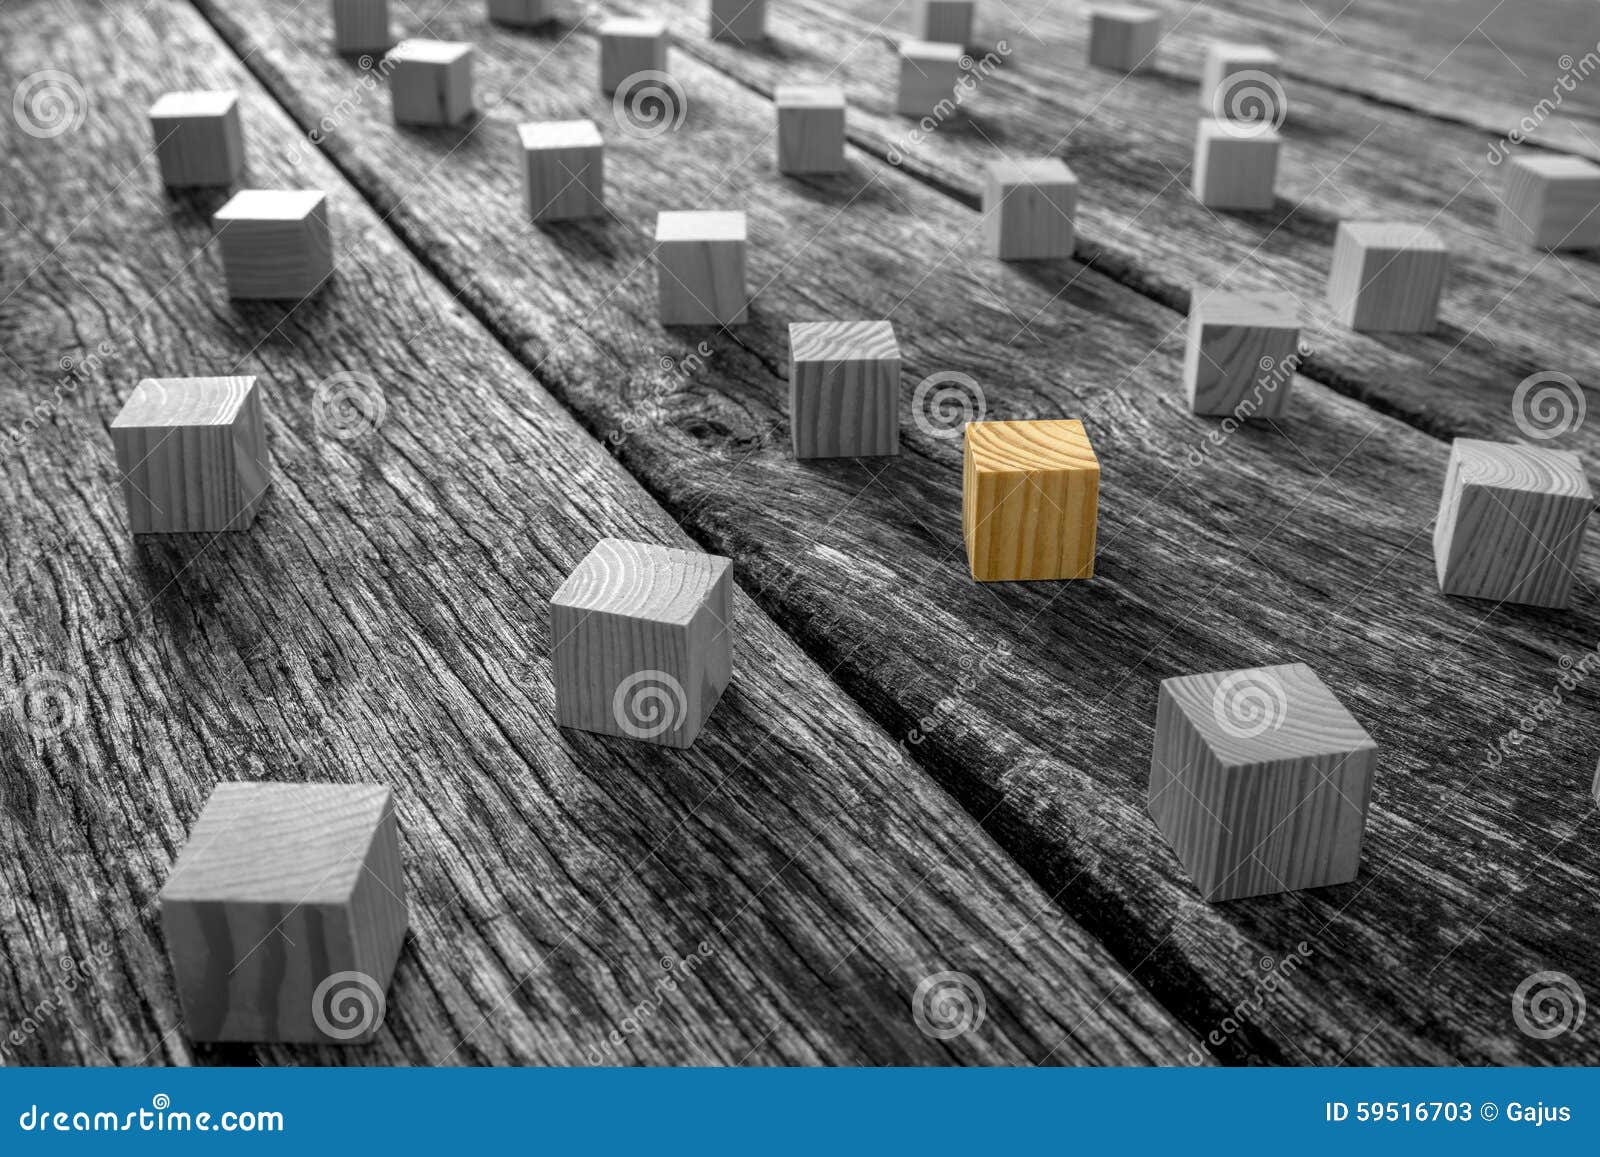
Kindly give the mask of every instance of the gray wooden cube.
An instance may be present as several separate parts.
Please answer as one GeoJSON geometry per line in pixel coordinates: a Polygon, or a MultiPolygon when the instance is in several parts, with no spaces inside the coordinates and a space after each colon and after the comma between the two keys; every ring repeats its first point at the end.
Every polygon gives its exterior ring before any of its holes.
{"type": "Polygon", "coordinates": [[[515,27],[536,27],[556,19],[558,5],[556,0],[488,0],[487,13],[491,21],[515,27]]]}
{"type": "Polygon", "coordinates": [[[244,145],[237,93],[232,91],[190,91],[165,93],[149,110],[163,184],[172,187],[227,186],[237,178],[244,166],[244,145]]]}
{"type": "Polygon", "coordinates": [[[1567,607],[1587,520],[1595,501],[1581,462],[1575,454],[1550,448],[1458,438],[1452,443],[1434,535],[1435,571],[1444,594],[1551,608],[1567,607]]]}
{"type": "Polygon", "coordinates": [[[655,238],[655,256],[658,272],[659,319],[663,325],[729,325],[746,323],[748,299],[745,283],[747,228],[743,211],[661,211],[658,216],[655,238]]]}
{"type": "Polygon", "coordinates": [[[845,171],[846,101],[844,90],[836,85],[779,84],[775,91],[777,123],[777,169],[786,174],[829,173],[845,171]]]}
{"type": "Polygon", "coordinates": [[[1128,5],[1101,5],[1091,9],[1088,59],[1091,66],[1127,73],[1143,72],[1154,68],[1157,58],[1157,49],[1161,39],[1162,20],[1160,12],[1147,8],[1128,5]]]}
{"type": "Polygon", "coordinates": [[[709,32],[711,39],[745,45],[758,44],[765,36],[766,0],[709,0],[709,32]]]}
{"type": "Polygon", "coordinates": [[[382,1025],[386,994],[408,923],[397,823],[389,788],[375,785],[297,784],[225,782],[216,786],[161,892],[160,916],[188,1036],[195,1041],[357,1043],[371,1039],[382,1025]]]}
{"type": "Polygon", "coordinates": [[[1185,391],[1192,412],[1201,415],[1273,418],[1285,413],[1298,360],[1299,317],[1292,303],[1285,301],[1282,294],[1265,291],[1196,291],[1192,294],[1184,370],[1185,391]]]}
{"type": "Polygon", "coordinates": [[[1284,111],[1277,101],[1281,89],[1282,71],[1280,59],[1274,51],[1264,46],[1223,42],[1210,42],[1206,48],[1199,97],[1200,107],[1218,117],[1227,115],[1235,94],[1249,96],[1252,102],[1259,101],[1262,118],[1273,123],[1281,123],[1284,111]],[[1272,78],[1273,84],[1258,82],[1225,84],[1232,75],[1243,72],[1260,73],[1272,78]]]}
{"type": "Polygon", "coordinates": [[[690,747],[732,676],[732,568],[728,558],[606,537],[599,542],[562,584],[551,599],[552,662],[559,725],[603,734],[623,736],[678,748],[690,747]]]}
{"type": "Polygon", "coordinates": [[[601,24],[598,31],[600,59],[600,84],[602,92],[609,95],[621,89],[631,77],[643,72],[667,72],[668,42],[666,24],[659,20],[631,18],[612,18],[601,24]]]}
{"type": "Polygon", "coordinates": [[[590,120],[521,124],[518,129],[522,158],[524,206],[531,221],[549,221],[604,216],[604,143],[598,127],[590,120]]]}
{"type": "Polygon", "coordinates": [[[1407,224],[1344,221],[1337,228],[1326,295],[1340,321],[1357,331],[1427,332],[1434,328],[1449,263],[1449,252],[1442,240],[1428,230],[1407,224]]]}
{"type": "Polygon", "coordinates": [[[793,449],[797,459],[898,455],[900,355],[892,324],[887,321],[835,321],[790,324],[790,413],[793,449]]]}
{"type": "Polygon", "coordinates": [[[387,55],[393,118],[397,124],[425,126],[451,126],[466,120],[474,111],[473,80],[474,47],[470,43],[419,39],[408,39],[395,46],[387,55]]]}
{"type": "Polygon", "coordinates": [[[1069,258],[1074,252],[1078,180],[1067,165],[1057,157],[996,160],[986,167],[982,202],[983,208],[982,235],[985,254],[1005,260],[1069,258]]]}
{"type": "Polygon", "coordinates": [[[975,5],[974,0],[919,0],[917,28],[921,39],[927,42],[946,43],[964,46],[972,43],[975,5]]]}
{"type": "Polygon", "coordinates": [[[1600,246],[1600,165],[1580,157],[1534,154],[1510,158],[1506,164],[1506,176],[1497,222],[1500,233],[1512,241],[1544,250],[1580,250],[1600,246]]]}
{"type": "Polygon", "coordinates": [[[241,299],[298,300],[316,291],[333,272],[333,253],[326,193],[314,190],[242,190],[234,194],[213,217],[230,298],[241,299]]]}
{"type": "Polygon", "coordinates": [[[1277,132],[1269,128],[1241,127],[1212,118],[1202,118],[1198,127],[1191,181],[1192,191],[1201,204],[1218,209],[1258,210],[1271,209],[1275,201],[1275,183],[1281,139],[1277,132]]]}
{"type": "Polygon", "coordinates": [[[1150,813],[1205,900],[1216,901],[1346,883],[1357,877],[1378,746],[1306,664],[1296,664],[1168,678],[1160,684],[1149,792],[1150,813]]]}
{"type": "Polygon", "coordinates": [[[369,54],[380,55],[388,50],[393,43],[388,0],[332,0],[332,18],[336,51],[345,55],[369,54]]]}
{"type": "Polygon", "coordinates": [[[906,40],[899,47],[899,76],[896,107],[899,114],[920,117],[938,115],[943,107],[954,111],[954,91],[961,78],[964,50],[961,45],[906,40]]]}

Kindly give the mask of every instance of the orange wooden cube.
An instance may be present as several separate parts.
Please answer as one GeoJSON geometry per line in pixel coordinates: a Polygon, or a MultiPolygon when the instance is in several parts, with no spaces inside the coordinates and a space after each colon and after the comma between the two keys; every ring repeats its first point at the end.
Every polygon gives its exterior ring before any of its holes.
{"type": "Polygon", "coordinates": [[[1100,468],[1082,422],[1077,420],[971,422],[966,427],[964,448],[963,527],[971,574],[978,581],[1012,581],[1091,578],[1093,574],[1100,468]]]}

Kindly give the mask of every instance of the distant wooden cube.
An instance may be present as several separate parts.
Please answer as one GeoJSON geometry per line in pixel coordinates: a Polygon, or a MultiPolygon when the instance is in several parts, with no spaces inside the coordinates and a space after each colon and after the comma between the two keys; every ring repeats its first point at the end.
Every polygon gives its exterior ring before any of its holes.
{"type": "Polygon", "coordinates": [[[1373,739],[1306,664],[1296,664],[1168,678],[1160,684],[1149,790],[1149,812],[1206,901],[1217,901],[1346,883],[1357,877],[1378,749],[1373,739]]]}
{"type": "Polygon", "coordinates": [[[975,4],[974,0],[919,0],[917,28],[923,41],[937,43],[948,43],[964,47],[972,42],[975,4]]]}
{"type": "Polygon", "coordinates": [[[142,380],[111,423],[111,434],[131,530],[134,534],[239,531],[249,528],[264,502],[271,482],[271,467],[265,432],[261,395],[254,376],[151,379],[142,380]]]}
{"type": "Polygon", "coordinates": [[[759,43],[765,36],[766,0],[709,0],[709,33],[712,39],[747,45],[759,43]]]}
{"type": "Polygon", "coordinates": [[[655,256],[658,269],[659,318],[663,325],[742,325],[747,319],[748,296],[745,285],[747,234],[746,217],[742,211],[661,211],[657,218],[655,256]]]}
{"type": "Polygon", "coordinates": [[[1198,290],[1192,295],[1184,372],[1186,394],[1192,412],[1202,415],[1269,418],[1279,417],[1286,411],[1294,375],[1299,362],[1299,319],[1294,306],[1279,293],[1262,291],[1214,292],[1204,295],[1198,290]]]}
{"type": "Polygon", "coordinates": [[[1256,210],[1271,209],[1275,202],[1275,183],[1281,139],[1277,132],[1268,128],[1238,129],[1226,122],[1204,117],[1199,123],[1192,174],[1192,191],[1201,204],[1218,209],[1256,210]]]}
{"type": "Polygon", "coordinates": [[[610,538],[600,540],[551,598],[552,663],[559,725],[681,748],[690,747],[730,679],[732,667],[732,568],[729,559],[713,555],[610,538]]]}
{"type": "Polygon", "coordinates": [[[893,328],[889,321],[838,321],[790,324],[790,411],[793,449],[797,459],[898,455],[900,354],[893,328]]]}
{"type": "Polygon", "coordinates": [[[1448,269],[1449,253],[1443,241],[1427,230],[1407,224],[1345,221],[1338,224],[1326,293],[1340,321],[1357,331],[1428,332],[1436,325],[1438,308],[1448,269]]]}
{"type": "Polygon", "coordinates": [[[1434,535],[1435,570],[1443,594],[1550,608],[1568,607],[1585,528],[1595,501],[1580,458],[1572,453],[1550,448],[1458,438],[1452,443],[1434,535]]]}
{"type": "Polygon", "coordinates": [[[1077,178],[1060,158],[1042,157],[998,160],[986,166],[982,202],[983,210],[982,233],[985,254],[1005,260],[1069,258],[1074,252],[1075,232],[1074,223],[1078,192],[1077,178]]]}
{"type": "Polygon", "coordinates": [[[525,210],[532,221],[551,221],[604,216],[604,143],[597,125],[586,120],[528,123],[517,126],[523,159],[523,186],[525,210]]]}
{"type": "Polygon", "coordinates": [[[215,787],[160,895],[160,916],[188,1036],[195,1041],[359,1043],[375,1036],[383,1021],[385,998],[408,923],[397,823],[389,788],[373,785],[224,782],[215,787]]]}
{"type": "Polygon", "coordinates": [[[978,581],[1014,581],[1091,578],[1094,564],[1100,469],[1081,420],[968,422],[964,433],[963,528],[971,575],[978,581]]]}
{"type": "Polygon", "coordinates": [[[387,52],[393,43],[388,0],[332,0],[332,12],[335,48],[340,54],[351,55],[366,53],[377,55],[387,52]]]}
{"type": "Polygon", "coordinates": [[[1545,250],[1581,250],[1600,246],[1600,166],[1581,157],[1529,155],[1513,157],[1507,162],[1505,184],[1498,216],[1498,227],[1503,236],[1522,244],[1545,250]]]}
{"type": "Polygon", "coordinates": [[[171,187],[224,186],[231,184],[243,169],[245,156],[237,93],[232,91],[167,92],[149,109],[163,183],[171,187]]]}
{"type": "Polygon", "coordinates": [[[642,72],[667,72],[668,44],[666,24],[660,20],[628,18],[611,18],[599,26],[600,56],[600,84],[602,93],[612,94],[621,89],[630,78],[642,72]]]}
{"type": "Polygon", "coordinates": [[[938,115],[945,109],[945,116],[956,108],[953,98],[956,86],[961,79],[964,50],[961,45],[913,41],[901,43],[899,51],[899,78],[897,108],[898,114],[920,117],[938,115]]]}
{"type": "Polygon", "coordinates": [[[299,300],[316,291],[333,271],[333,253],[326,194],[315,190],[240,190],[214,215],[229,294],[234,299],[299,300]]]}
{"type": "Polygon", "coordinates": [[[1090,15],[1089,62],[1091,66],[1127,73],[1145,72],[1153,68],[1157,61],[1157,49],[1161,39],[1162,19],[1159,11],[1130,5],[1102,5],[1092,9],[1090,15]]]}
{"type": "Polygon", "coordinates": [[[558,7],[557,0],[488,0],[487,14],[491,21],[515,27],[536,27],[555,19],[558,7]]]}
{"type": "Polygon", "coordinates": [[[1210,42],[1206,48],[1199,98],[1200,107],[1218,118],[1236,116],[1241,112],[1259,113],[1261,119],[1277,124],[1281,123],[1285,112],[1279,100],[1282,94],[1282,66],[1277,53],[1263,46],[1220,42],[1210,42]],[[1224,85],[1233,74],[1245,72],[1263,74],[1271,79],[1270,83],[1253,78],[1224,85]],[[1258,100],[1260,108],[1240,109],[1238,105],[1245,102],[1253,106],[1258,100]]]}
{"type": "Polygon", "coordinates": [[[788,174],[829,173],[845,171],[846,101],[844,90],[836,85],[781,84],[776,87],[775,98],[777,113],[777,166],[779,171],[788,174]]]}
{"type": "Polygon", "coordinates": [[[388,53],[390,93],[394,120],[398,124],[426,126],[448,126],[460,123],[474,112],[473,79],[473,44],[462,42],[410,39],[400,43],[388,53]]]}

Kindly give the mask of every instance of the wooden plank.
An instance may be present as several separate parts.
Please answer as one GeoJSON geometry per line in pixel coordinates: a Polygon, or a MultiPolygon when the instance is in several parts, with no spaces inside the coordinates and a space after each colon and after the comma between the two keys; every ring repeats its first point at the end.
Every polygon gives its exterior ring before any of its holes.
{"type": "MultiPolygon", "coordinates": [[[[1181,1058],[1192,1040],[739,591],[733,680],[690,753],[556,729],[546,602],[598,538],[692,546],[670,519],[418,263],[185,4],[159,2],[136,11],[85,0],[8,9],[7,59],[24,74],[48,67],[73,75],[93,110],[68,136],[18,136],[0,163],[9,221],[0,330],[12,384],[0,392],[3,610],[4,757],[0,999],[7,1061],[309,1063],[612,1062],[1148,1062],[1181,1058]],[[214,782],[233,780],[386,784],[394,790],[411,923],[378,1041],[362,1048],[193,1047],[183,1034],[153,904],[214,782]],[[188,370],[257,376],[277,475],[271,498],[247,535],[132,541],[125,529],[105,425],[141,376],[188,370]],[[327,189],[339,258],[334,281],[302,308],[228,302],[207,216],[226,193],[170,198],[162,192],[143,115],[152,94],[181,84],[239,88],[253,182],[327,189]],[[910,1003],[920,981],[947,969],[967,973],[986,995],[987,1017],[973,1032],[939,1041],[919,1031],[910,1003]]],[[[388,103],[376,86],[352,99],[385,121],[388,103]]],[[[516,192],[513,146],[495,157],[516,192]]]]}
{"type": "MultiPolygon", "coordinates": [[[[1184,317],[1072,262],[1014,266],[977,259],[978,214],[852,148],[844,178],[787,182],[773,173],[771,105],[677,50],[673,69],[692,105],[681,127],[649,138],[610,132],[609,225],[550,233],[520,229],[515,172],[501,146],[522,118],[610,114],[591,90],[593,41],[564,24],[536,36],[510,35],[428,7],[417,15],[483,46],[485,90],[503,94],[483,130],[448,148],[400,136],[360,107],[324,141],[400,231],[703,544],[734,559],[759,599],[885,727],[1222,1056],[1302,1062],[1596,1060],[1593,1038],[1528,1039],[1508,1015],[1509,995],[1529,972],[1552,967],[1592,976],[1600,869],[1587,793],[1599,737],[1590,688],[1547,707],[1551,683],[1590,652],[1600,621],[1589,593],[1565,616],[1527,614],[1437,596],[1426,539],[1444,475],[1446,446],[1301,378],[1285,420],[1238,429],[1189,415],[1181,391],[1184,317]],[[1308,661],[1386,752],[1377,772],[1361,878],[1346,887],[1211,907],[1201,900],[1145,812],[1157,684],[1163,676],[1308,661]],[[1095,581],[974,586],[963,564],[958,394],[965,388],[965,417],[1081,417],[1104,469],[1095,581]],[[781,374],[789,322],[864,315],[892,320],[902,347],[902,454],[890,462],[797,463],[789,453],[781,374]],[[648,266],[650,225],[667,188],[677,204],[743,204],[750,226],[751,322],[732,333],[661,330],[648,266]],[[1546,726],[1518,727],[1536,704],[1546,726]]],[[[358,77],[315,49],[315,31],[282,27],[268,4],[204,3],[204,9],[307,126],[347,97],[358,77]]],[[[792,72],[810,72],[833,46],[824,33],[798,38],[786,4],[771,13],[792,72]]],[[[1197,241],[1174,230],[1168,249],[1197,241]]]]}

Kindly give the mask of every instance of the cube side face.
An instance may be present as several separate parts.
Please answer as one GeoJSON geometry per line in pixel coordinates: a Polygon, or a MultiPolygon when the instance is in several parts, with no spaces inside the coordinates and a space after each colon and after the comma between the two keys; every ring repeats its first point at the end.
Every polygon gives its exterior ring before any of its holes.
{"type": "Polygon", "coordinates": [[[922,0],[919,13],[919,30],[922,40],[933,43],[949,43],[964,46],[971,43],[974,17],[974,0],[922,0]]]}
{"type": "Polygon", "coordinates": [[[1207,809],[1225,808],[1230,781],[1214,754],[1177,705],[1165,681],[1159,691],[1147,808],[1157,827],[1203,896],[1213,890],[1226,872],[1221,865],[1218,831],[1207,809]]]}
{"type": "Polygon", "coordinates": [[[1440,523],[1435,530],[1436,571],[1443,594],[1555,609],[1564,608],[1570,604],[1571,587],[1586,524],[1593,507],[1592,498],[1511,490],[1462,481],[1460,466],[1453,459],[1441,505],[1440,523]]]}
{"type": "Polygon", "coordinates": [[[1147,72],[1154,67],[1160,38],[1161,23],[1159,15],[1154,13],[1139,15],[1107,11],[1093,11],[1090,20],[1089,62],[1091,66],[1127,73],[1147,72]]]}
{"type": "Polygon", "coordinates": [[[1197,312],[1190,317],[1184,369],[1185,390],[1192,412],[1198,415],[1273,418],[1281,416],[1287,408],[1292,385],[1292,373],[1285,377],[1279,368],[1286,364],[1293,365],[1298,353],[1298,330],[1293,328],[1209,323],[1197,312]]]}
{"type": "Polygon", "coordinates": [[[351,922],[356,971],[372,980],[378,991],[386,990],[392,977],[408,926],[408,905],[397,818],[392,799],[386,801],[383,813],[365,857],[363,868],[351,896],[351,922]]]}
{"type": "Polygon", "coordinates": [[[392,112],[395,123],[424,126],[452,126],[468,118],[473,112],[472,54],[468,53],[451,62],[403,59],[396,62],[389,75],[392,112]]]}
{"type": "Polygon", "coordinates": [[[511,26],[535,27],[553,20],[556,15],[556,0],[488,0],[487,15],[493,21],[511,26]]]}
{"type": "Polygon", "coordinates": [[[244,149],[241,115],[236,101],[225,112],[214,116],[152,117],[152,123],[159,166],[164,184],[173,188],[223,186],[232,185],[244,168],[244,149]]]}
{"type": "Polygon", "coordinates": [[[711,0],[709,11],[709,34],[712,39],[744,45],[758,43],[765,38],[765,0],[711,0]]]}
{"type": "Polygon", "coordinates": [[[983,198],[984,215],[981,227],[986,254],[1002,260],[1058,259],[1072,257],[1075,241],[1076,184],[1071,182],[1043,184],[1028,183],[1008,185],[991,172],[986,179],[983,198]]]}
{"type": "Polygon", "coordinates": [[[1093,574],[1099,481],[1099,469],[1045,469],[1030,471],[988,470],[969,459],[964,468],[964,529],[968,547],[970,574],[977,581],[1025,581],[1092,578],[1093,574]]]}
{"type": "Polygon", "coordinates": [[[664,325],[731,325],[746,323],[748,300],[745,287],[745,242],[728,240],[708,241],[659,241],[655,249],[658,272],[659,320],[664,325]]]}
{"type": "Polygon", "coordinates": [[[1197,144],[1191,186],[1193,193],[1203,205],[1218,209],[1263,210],[1272,208],[1275,202],[1275,188],[1280,142],[1276,134],[1238,138],[1208,132],[1203,121],[1197,144]]]}
{"type": "Polygon", "coordinates": [[[798,459],[898,455],[900,362],[898,354],[879,358],[796,360],[791,352],[790,369],[790,407],[792,447],[798,459]]]}
{"type": "Polygon", "coordinates": [[[556,641],[553,653],[558,725],[592,732],[646,741],[683,749],[691,745],[709,708],[702,693],[704,686],[693,658],[691,625],[658,622],[599,611],[552,605],[551,632],[556,641]]]}
{"type": "Polygon", "coordinates": [[[913,56],[901,53],[896,111],[901,115],[918,116],[933,116],[939,114],[941,105],[950,103],[952,113],[955,108],[953,98],[960,75],[959,62],[941,59],[913,56]]]}
{"type": "Polygon", "coordinates": [[[335,49],[342,54],[375,53],[385,52],[393,45],[388,0],[332,0],[332,15],[335,49]]]}
{"type": "Polygon", "coordinates": [[[845,108],[815,108],[799,107],[785,108],[780,106],[777,111],[778,128],[777,165],[779,171],[787,174],[832,173],[845,171],[845,108]]]}
{"type": "Polygon", "coordinates": [[[629,78],[646,71],[666,72],[667,68],[667,41],[665,36],[643,36],[601,32],[600,40],[600,80],[602,92],[609,95],[624,87],[629,78]]]}
{"type": "Polygon", "coordinates": [[[604,216],[604,149],[602,145],[555,148],[524,148],[523,184],[524,206],[531,221],[554,221],[604,216]]]}
{"type": "Polygon", "coordinates": [[[225,221],[217,232],[229,297],[241,300],[299,300],[315,292],[332,272],[333,261],[331,235],[324,200],[302,220],[264,220],[234,219],[225,221]]]}

